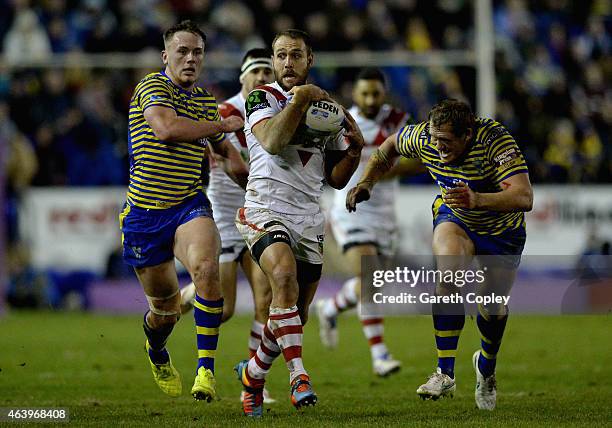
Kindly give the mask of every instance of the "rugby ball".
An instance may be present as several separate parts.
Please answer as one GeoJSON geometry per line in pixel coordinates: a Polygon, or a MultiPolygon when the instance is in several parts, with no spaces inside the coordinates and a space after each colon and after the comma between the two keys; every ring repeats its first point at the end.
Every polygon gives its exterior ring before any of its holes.
{"type": "Polygon", "coordinates": [[[312,130],[331,134],[339,132],[342,129],[345,118],[344,112],[342,108],[337,102],[322,100],[311,103],[306,113],[304,122],[306,126],[312,130]]]}

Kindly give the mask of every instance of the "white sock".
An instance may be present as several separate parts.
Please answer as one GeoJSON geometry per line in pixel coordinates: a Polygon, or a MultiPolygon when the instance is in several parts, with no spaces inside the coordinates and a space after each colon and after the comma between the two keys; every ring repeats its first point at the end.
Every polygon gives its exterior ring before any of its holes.
{"type": "Polygon", "coordinates": [[[352,308],[356,306],[358,302],[358,299],[356,291],[356,287],[359,282],[359,278],[351,278],[344,283],[342,287],[333,298],[327,300],[324,310],[325,315],[331,318],[336,316],[340,313],[352,308]]]}
{"type": "Polygon", "coordinates": [[[360,318],[364,335],[368,341],[370,348],[372,360],[382,358],[388,355],[388,350],[383,340],[384,328],[383,318],[375,316],[366,316],[360,314],[360,318]]]}

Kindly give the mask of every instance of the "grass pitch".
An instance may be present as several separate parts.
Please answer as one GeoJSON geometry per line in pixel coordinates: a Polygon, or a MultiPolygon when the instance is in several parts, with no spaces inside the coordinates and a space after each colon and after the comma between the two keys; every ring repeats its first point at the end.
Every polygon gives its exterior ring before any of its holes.
{"type": "Polygon", "coordinates": [[[471,354],[479,346],[475,321],[468,318],[460,343],[456,370],[457,392],[454,399],[422,402],[414,392],[434,369],[435,351],[431,320],[428,316],[386,319],[386,340],[393,355],[403,362],[402,372],[386,379],[376,378],[371,372],[369,352],[355,316],[340,317],[340,348],[334,351],[325,350],[318,341],[317,320],[313,316],[305,331],[304,359],[320,401],[316,407],[299,413],[290,406],[287,370],[281,358],[275,364],[266,385],[278,403],[266,406],[264,421],[251,421],[242,416],[238,399],[240,386],[232,371],[233,364],[246,356],[250,317],[236,317],[222,327],[216,369],[217,385],[221,399],[213,403],[194,402],[189,394],[195,372],[195,337],[192,316],[183,317],[169,341],[169,348],[175,365],[183,375],[183,396],[177,399],[166,398],[153,382],[144,352],[141,316],[117,316],[68,313],[35,313],[9,312],[0,322],[0,407],[67,407],[70,412],[71,426],[195,426],[199,427],[248,426],[334,427],[339,426],[573,426],[577,425],[602,426],[612,424],[612,369],[611,320],[610,316],[510,317],[498,365],[498,407],[493,413],[475,409],[473,394],[475,376],[471,364],[471,354]]]}

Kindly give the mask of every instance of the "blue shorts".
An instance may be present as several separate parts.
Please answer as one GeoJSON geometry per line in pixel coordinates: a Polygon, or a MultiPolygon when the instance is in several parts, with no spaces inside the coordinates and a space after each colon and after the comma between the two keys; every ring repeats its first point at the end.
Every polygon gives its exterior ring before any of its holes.
{"type": "Polygon", "coordinates": [[[176,230],[181,225],[197,217],[208,217],[213,218],[211,205],[205,194],[201,192],[171,208],[163,209],[148,209],[132,206],[126,203],[120,215],[120,227],[122,231],[123,257],[126,263],[135,267],[155,266],[174,258],[173,248],[176,230]]]}
{"type": "Polygon", "coordinates": [[[474,232],[457,217],[453,213],[449,207],[443,203],[439,205],[435,202],[441,197],[437,197],[432,206],[433,216],[433,225],[434,229],[439,224],[446,222],[452,222],[458,225],[464,230],[475,246],[476,255],[492,255],[513,256],[515,257],[508,257],[508,261],[516,268],[520,262],[520,258],[526,241],[526,232],[524,226],[514,229],[509,229],[497,235],[485,235],[474,232]],[[438,205],[437,213],[433,206],[438,205]]]}

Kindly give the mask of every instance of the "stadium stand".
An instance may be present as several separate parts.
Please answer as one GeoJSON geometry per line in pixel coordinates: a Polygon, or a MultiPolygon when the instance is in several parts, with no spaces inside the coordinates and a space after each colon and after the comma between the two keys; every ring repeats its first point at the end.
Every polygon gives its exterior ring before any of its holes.
{"type": "MultiPolygon", "coordinates": [[[[299,26],[313,33],[315,51],[378,50],[409,50],[422,53],[437,48],[452,49],[473,47],[473,22],[468,2],[457,0],[429,2],[405,1],[364,1],[308,2],[304,5],[280,1],[242,2],[193,1],[189,2],[121,2],[98,0],[75,2],[60,0],[33,2],[25,1],[3,1],[0,32],[5,60],[17,62],[24,56],[42,58],[57,53],[80,51],[91,53],[160,50],[158,35],[167,24],[188,16],[200,20],[209,35],[208,51],[240,52],[269,41],[274,30],[288,26],[299,26]],[[339,26],[330,22],[330,16],[335,16],[339,26]]],[[[612,95],[605,83],[610,71],[610,6],[604,1],[569,2],[562,0],[536,1],[510,0],[494,2],[496,41],[496,68],[498,92],[497,117],[517,136],[526,153],[534,182],[610,182],[611,155],[605,141],[609,141],[612,118],[612,95]]],[[[95,185],[126,184],[125,126],[123,122],[131,90],[143,70],[11,69],[0,69],[0,98],[9,103],[11,118],[34,146],[40,166],[33,183],[37,185],[95,185]],[[106,166],[95,171],[79,168],[85,159],[106,166]]],[[[462,69],[422,69],[397,67],[387,70],[395,96],[416,119],[422,119],[430,104],[444,96],[472,99],[473,75],[462,69]]],[[[342,99],[354,70],[319,71],[314,78],[342,99]]],[[[234,89],[212,81],[219,99],[234,89]]]]}

